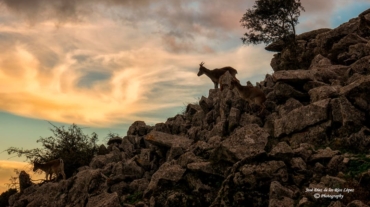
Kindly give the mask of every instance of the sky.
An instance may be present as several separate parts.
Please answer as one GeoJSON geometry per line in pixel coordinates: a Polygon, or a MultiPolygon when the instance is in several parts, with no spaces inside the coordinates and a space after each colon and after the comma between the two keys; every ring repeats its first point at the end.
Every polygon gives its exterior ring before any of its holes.
{"type": "MultiPolygon", "coordinates": [[[[57,126],[68,126],[74,123],[83,128],[84,133],[96,132],[99,136],[100,143],[106,143],[107,133],[115,133],[125,137],[128,128],[134,121],[141,120],[150,125],[164,121],[185,109],[186,104],[196,102],[203,96],[207,97],[209,89],[214,86],[207,76],[196,77],[200,62],[204,61],[207,68],[211,69],[231,66],[238,70],[238,78],[245,84],[248,80],[255,83],[263,80],[266,74],[272,74],[270,63],[273,53],[264,50],[265,45],[243,45],[241,39],[244,33],[239,21],[246,10],[254,4],[253,0],[214,1],[176,0],[29,0],[0,0],[0,153],[0,192],[6,189],[3,184],[14,174],[13,168],[27,168],[24,164],[25,158],[7,154],[4,150],[10,147],[32,149],[41,146],[35,141],[41,137],[51,136],[49,121],[57,126]]],[[[301,0],[305,12],[301,13],[296,29],[298,34],[320,28],[335,28],[370,7],[370,0],[301,0]]]]}

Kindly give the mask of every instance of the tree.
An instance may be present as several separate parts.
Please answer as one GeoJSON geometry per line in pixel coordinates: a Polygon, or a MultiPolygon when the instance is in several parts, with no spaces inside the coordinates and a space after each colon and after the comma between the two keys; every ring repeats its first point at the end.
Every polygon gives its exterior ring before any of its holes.
{"type": "Polygon", "coordinates": [[[64,162],[64,166],[65,172],[68,177],[72,176],[74,172],[76,172],[79,167],[89,165],[89,164],[97,150],[97,144],[98,138],[96,132],[89,136],[83,133],[81,129],[77,125],[73,124],[67,129],[64,128],[64,126],[60,127],[50,124],[54,127],[50,129],[54,135],[49,137],[43,138],[42,137],[36,141],[42,143],[42,148],[38,148],[29,150],[25,150],[14,147],[11,147],[6,150],[9,154],[17,154],[19,158],[21,156],[25,156],[27,161],[33,162],[36,160],[40,162],[46,162],[51,160],[56,159],[62,158],[64,162]]]}
{"type": "Polygon", "coordinates": [[[298,18],[300,14],[300,10],[305,10],[301,5],[300,0],[257,0],[254,6],[245,13],[240,21],[242,26],[247,29],[247,31],[242,38],[241,38],[244,44],[258,44],[262,43],[268,44],[274,42],[278,40],[282,40],[286,43],[291,42],[295,42],[296,31],[295,30],[295,26],[298,22],[298,18]]]}

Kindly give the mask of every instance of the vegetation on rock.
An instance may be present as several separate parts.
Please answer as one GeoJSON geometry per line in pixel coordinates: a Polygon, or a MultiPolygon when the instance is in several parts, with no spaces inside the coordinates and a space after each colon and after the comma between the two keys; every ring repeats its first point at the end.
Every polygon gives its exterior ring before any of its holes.
{"type": "Polygon", "coordinates": [[[298,18],[300,14],[300,11],[304,9],[299,0],[257,0],[254,6],[245,13],[240,21],[242,26],[247,29],[247,31],[242,38],[243,43],[248,44],[256,44],[263,43],[267,44],[278,40],[282,40],[287,43],[292,40],[295,41],[296,32],[295,25],[298,24],[298,18]]]}
{"type": "Polygon", "coordinates": [[[26,149],[11,147],[6,150],[9,154],[17,154],[20,158],[20,156],[24,156],[28,161],[32,162],[36,160],[39,162],[46,162],[52,160],[61,158],[64,162],[64,169],[67,177],[71,177],[77,170],[80,167],[88,165],[96,153],[98,148],[97,144],[98,138],[96,133],[92,133],[92,136],[87,135],[82,132],[81,128],[74,124],[65,129],[64,126],[58,127],[54,125],[49,130],[55,135],[38,139],[37,142],[41,143],[42,147],[33,149],[26,149]]]}

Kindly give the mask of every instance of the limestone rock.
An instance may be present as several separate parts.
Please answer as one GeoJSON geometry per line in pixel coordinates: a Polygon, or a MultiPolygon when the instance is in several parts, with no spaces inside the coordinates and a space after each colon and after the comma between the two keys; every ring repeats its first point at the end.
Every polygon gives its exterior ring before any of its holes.
{"type": "Polygon", "coordinates": [[[314,58],[311,62],[311,64],[309,68],[310,69],[325,67],[329,66],[331,65],[331,61],[327,58],[323,56],[320,54],[319,54],[314,57],[314,58]]]}
{"type": "Polygon", "coordinates": [[[290,85],[282,82],[278,82],[274,87],[274,91],[276,98],[280,101],[286,100],[290,98],[298,99],[299,100],[304,100],[309,98],[308,94],[300,92],[290,85]]]}
{"type": "Polygon", "coordinates": [[[107,194],[109,193],[105,193],[94,197],[89,198],[87,203],[86,206],[87,207],[94,207],[98,206],[101,207],[120,207],[119,200],[117,193],[107,194]]]}
{"type": "Polygon", "coordinates": [[[127,132],[127,135],[136,135],[143,136],[147,134],[152,128],[150,126],[146,125],[144,121],[135,121],[129,128],[127,132]]]}
{"type": "Polygon", "coordinates": [[[270,199],[269,203],[269,207],[273,207],[284,206],[289,207],[289,206],[293,207],[294,205],[294,200],[292,199],[294,195],[292,190],[289,189],[283,186],[278,182],[277,181],[273,181],[272,183],[271,181],[269,196],[270,199]]]}
{"type": "Polygon", "coordinates": [[[338,86],[320,86],[322,87],[317,87],[312,89],[308,92],[310,96],[310,99],[312,103],[317,101],[329,98],[334,98],[339,96],[339,91],[340,87],[338,86]]]}
{"type": "Polygon", "coordinates": [[[289,145],[285,142],[279,142],[271,151],[268,155],[276,159],[286,160],[290,160],[293,154],[293,151],[289,145]]]}
{"type": "Polygon", "coordinates": [[[181,179],[182,179],[184,174],[186,170],[179,165],[177,165],[166,162],[154,173],[148,186],[144,193],[144,196],[147,197],[157,189],[160,187],[158,185],[160,181],[166,181],[177,182],[181,179]]]}
{"type": "Polygon", "coordinates": [[[307,168],[306,164],[302,158],[300,157],[295,157],[291,159],[290,163],[293,169],[300,171],[305,171],[307,168]]]}
{"type": "Polygon", "coordinates": [[[311,104],[310,105],[301,107],[293,110],[281,118],[276,120],[274,124],[274,137],[278,137],[284,134],[289,134],[303,129],[309,126],[311,126],[317,123],[328,119],[328,114],[327,114],[329,99],[325,99],[311,104]]]}
{"type": "Polygon", "coordinates": [[[215,150],[211,156],[212,156],[214,160],[225,160],[233,163],[239,160],[241,160],[249,156],[252,156],[261,152],[263,152],[268,140],[269,134],[264,130],[257,125],[253,124],[247,125],[245,127],[237,129],[235,133],[233,134],[227,139],[221,142],[220,146],[217,148],[215,150]]]}
{"type": "Polygon", "coordinates": [[[359,131],[363,125],[364,119],[365,119],[364,114],[364,113],[356,109],[345,97],[342,96],[340,97],[332,100],[331,102],[332,114],[332,118],[334,127],[338,129],[335,134],[340,137],[344,137],[351,133],[359,131]]]}
{"type": "Polygon", "coordinates": [[[356,133],[351,134],[349,137],[345,138],[344,143],[347,147],[351,149],[355,149],[356,151],[361,152],[367,153],[370,152],[370,129],[369,129],[366,127],[362,127],[361,130],[356,133]]]}
{"type": "Polygon", "coordinates": [[[301,34],[297,35],[296,39],[299,40],[306,40],[315,39],[318,34],[319,36],[319,34],[327,32],[333,30],[329,28],[320,28],[322,29],[318,29],[307,32],[305,32],[301,34]]]}
{"type": "Polygon", "coordinates": [[[169,134],[157,131],[153,131],[149,133],[145,138],[146,141],[156,146],[160,147],[164,147],[169,148],[177,146],[181,147],[184,149],[188,148],[192,142],[192,140],[191,140],[186,137],[174,135],[169,134]]]}
{"type": "Polygon", "coordinates": [[[334,151],[332,150],[328,147],[324,149],[319,149],[316,154],[311,155],[310,160],[312,162],[320,160],[329,160],[336,155],[338,155],[340,152],[336,150],[334,151]]]}
{"type": "Polygon", "coordinates": [[[312,70],[296,70],[292,71],[279,71],[275,72],[272,76],[274,81],[276,82],[280,81],[290,83],[294,83],[301,82],[299,83],[310,81],[314,81],[315,79],[315,72],[312,70]]]}

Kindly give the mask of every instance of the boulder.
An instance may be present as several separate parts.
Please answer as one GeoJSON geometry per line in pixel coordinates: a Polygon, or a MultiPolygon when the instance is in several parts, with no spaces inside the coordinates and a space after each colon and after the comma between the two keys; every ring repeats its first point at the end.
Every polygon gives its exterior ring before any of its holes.
{"type": "Polygon", "coordinates": [[[369,206],[365,204],[361,201],[359,200],[353,200],[355,201],[350,201],[352,202],[348,203],[346,207],[369,207],[369,206]]]}
{"type": "Polygon", "coordinates": [[[293,151],[289,145],[285,142],[280,142],[275,146],[274,146],[268,155],[274,159],[283,160],[287,161],[290,160],[293,154],[293,151]]]}
{"type": "Polygon", "coordinates": [[[370,89],[370,76],[362,76],[357,80],[355,81],[350,84],[345,86],[340,89],[340,93],[341,95],[345,95],[348,99],[350,101],[356,106],[365,111],[368,112],[370,111],[370,96],[368,96],[367,91],[369,91],[370,89]]]}
{"type": "Polygon", "coordinates": [[[368,153],[370,152],[370,129],[365,126],[361,128],[361,130],[356,133],[351,134],[349,137],[345,138],[343,144],[348,147],[348,148],[353,149],[359,152],[368,153]]]}
{"type": "Polygon", "coordinates": [[[184,116],[179,114],[174,117],[170,118],[169,117],[165,123],[168,127],[171,134],[186,134],[187,129],[186,128],[186,120],[184,116]]]}
{"type": "Polygon", "coordinates": [[[215,169],[217,169],[213,163],[209,162],[194,162],[187,165],[187,169],[192,170],[190,171],[201,172],[205,174],[207,174],[214,175],[222,177],[224,176],[222,172],[219,172],[215,169]]]}
{"type": "Polygon", "coordinates": [[[308,81],[314,81],[315,79],[315,71],[311,70],[295,70],[293,71],[280,71],[274,72],[274,74],[272,76],[274,81],[277,82],[282,81],[280,82],[293,83],[301,83],[301,84],[308,81]]]}
{"type": "Polygon", "coordinates": [[[193,141],[186,137],[182,136],[172,135],[170,134],[157,131],[151,131],[145,138],[146,141],[153,145],[158,147],[162,147],[169,148],[178,146],[184,149],[187,149],[193,141]]]}
{"type": "Polygon", "coordinates": [[[155,124],[155,125],[153,129],[153,131],[156,131],[165,133],[169,133],[169,134],[171,133],[171,129],[170,128],[167,124],[163,123],[159,123],[155,124]]]}
{"type": "Polygon", "coordinates": [[[227,139],[221,142],[220,146],[215,149],[211,156],[211,157],[215,163],[220,160],[224,160],[229,162],[234,163],[238,161],[255,155],[263,152],[268,140],[269,135],[266,131],[255,124],[251,124],[238,129],[227,139]]]}
{"type": "MultiPolygon", "coordinates": [[[[337,55],[343,52],[348,51],[348,48],[352,45],[354,45],[360,43],[366,43],[369,41],[365,39],[354,33],[350,33],[342,38],[338,42],[334,43],[331,49],[331,53],[333,53],[333,58],[337,55]]],[[[338,59],[338,56],[335,58],[338,59]]]]}
{"type": "Polygon", "coordinates": [[[231,80],[234,78],[228,71],[226,72],[221,76],[219,80],[220,84],[220,89],[221,91],[228,90],[230,88],[231,82],[231,80]]]}
{"type": "Polygon", "coordinates": [[[230,113],[228,119],[228,132],[230,132],[234,130],[235,128],[239,126],[240,118],[240,110],[236,108],[232,107],[230,111],[230,113]]]}
{"type": "Polygon", "coordinates": [[[278,40],[270,44],[265,47],[265,50],[272,52],[281,52],[284,48],[286,46],[283,40],[278,40]]]}
{"type": "Polygon", "coordinates": [[[300,100],[305,100],[309,98],[308,94],[301,92],[297,90],[292,86],[286,83],[280,82],[279,82],[275,84],[274,89],[275,97],[280,101],[286,100],[290,98],[292,98],[300,100]]]}
{"type": "MultiPolygon", "coordinates": [[[[350,66],[352,70],[356,73],[359,73],[363,75],[369,75],[370,73],[370,68],[369,64],[370,60],[370,54],[367,56],[363,57],[352,64],[350,66]]],[[[366,49],[369,50],[370,50],[370,42],[365,45],[367,46],[366,49]]]]}
{"type": "Polygon", "coordinates": [[[317,49],[316,47],[314,52],[317,54],[321,54],[320,53],[332,60],[332,59],[335,60],[336,56],[332,57],[331,56],[330,51],[332,48],[334,44],[347,35],[353,33],[357,30],[359,25],[359,21],[355,19],[355,20],[347,22],[341,25],[341,26],[326,32],[317,35],[315,39],[316,39],[316,44],[318,47],[317,49]]]}
{"type": "Polygon", "coordinates": [[[199,102],[199,104],[204,113],[207,114],[210,110],[210,109],[213,107],[209,105],[207,99],[208,98],[206,98],[203,96],[202,96],[199,102]]]}
{"type": "Polygon", "coordinates": [[[135,121],[129,128],[127,132],[127,135],[134,135],[143,136],[145,135],[153,128],[147,125],[146,125],[144,121],[135,121]]]}
{"type": "Polygon", "coordinates": [[[115,137],[111,137],[108,141],[107,145],[117,144],[117,146],[121,144],[122,140],[122,138],[117,136],[115,137]]]}
{"type": "Polygon", "coordinates": [[[286,115],[286,114],[295,109],[303,106],[304,105],[297,100],[293,98],[289,98],[285,103],[286,104],[280,105],[278,106],[277,109],[279,115],[282,116],[286,115]]]}
{"type": "Polygon", "coordinates": [[[227,178],[223,182],[219,191],[211,206],[213,207],[222,206],[222,204],[226,203],[230,204],[227,206],[241,206],[247,203],[252,203],[258,206],[265,206],[269,205],[269,193],[268,189],[270,189],[271,180],[283,183],[288,180],[288,175],[287,168],[283,161],[277,161],[273,160],[260,163],[239,165],[241,164],[239,163],[234,164],[233,169],[227,178]],[[255,189],[261,189],[257,191],[255,189]]]}
{"type": "Polygon", "coordinates": [[[245,126],[249,124],[256,124],[260,126],[261,128],[263,125],[263,123],[260,117],[253,115],[254,114],[243,113],[242,115],[241,113],[239,124],[241,126],[245,126]]]}
{"type": "Polygon", "coordinates": [[[309,126],[311,126],[317,123],[328,119],[328,107],[330,99],[326,99],[311,104],[306,106],[300,107],[291,111],[281,118],[274,121],[274,136],[279,137],[284,134],[290,135],[293,132],[299,131],[309,126]]]}
{"type": "Polygon", "coordinates": [[[104,155],[99,155],[94,157],[90,163],[89,166],[94,169],[101,168],[102,168],[108,164],[111,163],[122,161],[123,159],[122,155],[118,148],[114,147],[113,151],[111,153],[104,155]]]}
{"type": "Polygon", "coordinates": [[[86,207],[97,207],[95,206],[104,207],[119,207],[121,206],[119,200],[117,193],[110,193],[112,194],[107,193],[103,193],[93,197],[89,198],[87,202],[86,207]]]}
{"type": "Polygon", "coordinates": [[[311,156],[309,160],[311,162],[326,160],[330,160],[331,159],[336,155],[340,154],[341,153],[337,150],[333,151],[328,147],[324,149],[321,149],[317,150],[317,152],[312,155],[311,156]]]}
{"type": "Polygon", "coordinates": [[[35,184],[33,183],[32,183],[30,178],[29,174],[28,174],[24,171],[22,170],[19,174],[19,185],[21,194],[26,188],[27,188],[33,185],[35,184]]]}
{"type": "Polygon", "coordinates": [[[312,145],[305,143],[301,143],[299,147],[293,150],[294,154],[294,156],[300,157],[306,162],[308,161],[312,154],[313,154],[314,150],[312,145]]]}
{"type": "Polygon", "coordinates": [[[327,86],[327,85],[325,86],[317,87],[312,89],[308,92],[310,96],[311,103],[321,100],[329,98],[334,98],[339,96],[339,94],[340,86],[327,86]]]}
{"type": "Polygon", "coordinates": [[[345,206],[342,202],[338,201],[332,201],[328,207],[345,207],[345,206]]]}
{"type": "Polygon", "coordinates": [[[278,207],[282,206],[287,207],[294,207],[294,200],[292,199],[294,195],[293,191],[283,186],[278,182],[277,181],[273,181],[272,183],[271,181],[269,196],[269,207],[278,207]]]}
{"type": "Polygon", "coordinates": [[[104,144],[101,144],[98,149],[97,155],[104,155],[109,153],[108,149],[106,148],[104,144]]]}
{"type": "Polygon", "coordinates": [[[285,138],[285,139],[289,140],[289,142],[290,146],[294,148],[299,147],[301,143],[306,143],[311,144],[317,146],[324,146],[328,144],[329,144],[330,138],[328,133],[332,126],[332,121],[329,120],[320,124],[315,125],[307,128],[299,132],[294,133],[285,138]]]}
{"type": "Polygon", "coordinates": [[[365,117],[364,113],[355,108],[344,96],[340,96],[342,97],[336,98],[331,100],[331,104],[332,112],[331,111],[334,129],[338,129],[335,132],[336,136],[341,137],[345,137],[351,133],[359,131],[363,125],[364,120],[365,122],[365,117]]]}
{"type": "Polygon", "coordinates": [[[315,39],[318,34],[319,36],[319,34],[327,32],[333,30],[329,28],[320,28],[322,29],[318,29],[307,32],[305,32],[301,34],[297,35],[296,39],[299,40],[306,40],[315,39]]]}
{"type": "Polygon", "coordinates": [[[228,131],[228,126],[229,128],[228,122],[226,120],[222,120],[224,121],[221,121],[214,125],[212,129],[211,130],[210,132],[209,130],[209,135],[210,137],[214,136],[218,136],[222,137],[226,135],[228,131]]]}
{"type": "Polygon", "coordinates": [[[179,165],[174,164],[170,162],[166,162],[153,174],[147,189],[146,189],[144,193],[144,197],[150,197],[153,192],[155,192],[156,189],[160,188],[160,181],[168,181],[176,183],[182,179],[184,174],[186,170],[179,165]]]}
{"type": "Polygon", "coordinates": [[[318,56],[317,54],[311,62],[311,64],[309,68],[310,69],[326,67],[332,65],[330,60],[329,59],[325,57],[320,54],[318,54],[318,56]]]}
{"type": "Polygon", "coordinates": [[[325,83],[320,81],[310,81],[306,82],[303,86],[304,91],[308,92],[310,90],[317,87],[324,86],[325,86],[329,85],[325,83]]]}
{"type": "Polygon", "coordinates": [[[301,172],[306,171],[307,167],[306,163],[304,161],[301,157],[295,157],[291,159],[290,162],[292,169],[297,170],[295,171],[301,172]]]}
{"type": "Polygon", "coordinates": [[[327,171],[329,175],[336,176],[338,173],[339,172],[344,170],[345,168],[345,166],[343,162],[344,158],[344,156],[342,155],[336,155],[334,156],[333,156],[327,165],[327,171]]]}

